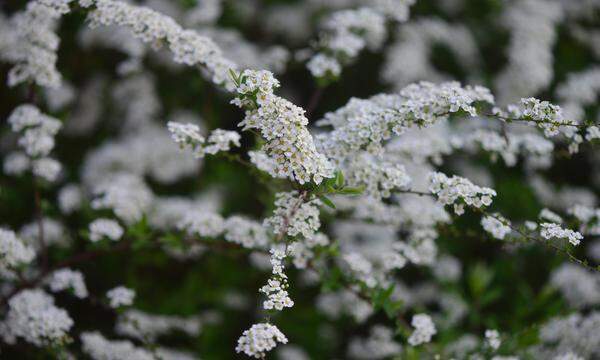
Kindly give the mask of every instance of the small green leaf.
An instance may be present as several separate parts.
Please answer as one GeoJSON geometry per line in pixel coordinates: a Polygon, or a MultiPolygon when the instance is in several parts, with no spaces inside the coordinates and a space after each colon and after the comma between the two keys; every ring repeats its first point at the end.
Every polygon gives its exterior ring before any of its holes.
{"type": "Polygon", "coordinates": [[[322,194],[319,198],[324,204],[333,209],[336,209],[336,207],[335,205],[330,199],[323,195],[322,194]]]}
{"type": "Polygon", "coordinates": [[[338,191],[338,193],[348,195],[359,195],[363,193],[364,191],[364,187],[347,187],[338,191]]]}
{"type": "Polygon", "coordinates": [[[339,189],[343,188],[344,182],[344,177],[342,171],[338,170],[337,172],[336,170],[335,183],[335,187],[339,189]]]}

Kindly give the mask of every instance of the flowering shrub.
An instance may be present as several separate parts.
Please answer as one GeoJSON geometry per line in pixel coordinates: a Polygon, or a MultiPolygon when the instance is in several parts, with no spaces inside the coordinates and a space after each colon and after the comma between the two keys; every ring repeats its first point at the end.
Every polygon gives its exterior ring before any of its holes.
{"type": "Polygon", "coordinates": [[[5,120],[0,129],[0,339],[3,358],[180,359],[274,358],[281,359],[600,359],[600,209],[598,198],[600,159],[596,152],[600,131],[599,4],[593,1],[493,0],[306,0],[302,1],[166,0],[26,0],[0,3],[0,117],[5,120]]]}

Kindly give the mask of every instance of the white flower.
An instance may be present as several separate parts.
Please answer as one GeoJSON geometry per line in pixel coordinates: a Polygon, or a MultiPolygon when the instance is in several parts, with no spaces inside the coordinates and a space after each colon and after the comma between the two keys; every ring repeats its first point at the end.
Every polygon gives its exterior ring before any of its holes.
{"type": "Polygon", "coordinates": [[[317,146],[319,150],[337,163],[354,156],[358,151],[365,150],[375,155],[380,155],[383,151],[383,142],[390,139],[394,135],[400,135],[412,126],[429,127],[440,121],[447,119],[448,114],[462,110],[473,116],[477,115],[474,102],[484,102],[493,103],[493,97],[488,89],[481,87],[460,86],[459,82],[450,82],[439,84],[422,82],[405,87],[397,94],[380,94],[366,100],[353,98],[345,106],[325,115],[324,119],[318,121],[317,125],[332,125],[334,130],[316,136],[317,146]]]}
{"type": "Polygon", "coordinates": [[[70,214],[79,209],[82,203],[83,199],[83,195],[81,190],[79,186],[75,184],[66,184],[60,191],[58,195],[58,202],[60,210],[65,214],[70,214]]]}
{"type": "Polygon", "coordinates": [[[238,340],[236,351],[238,353],[242,352],[251,357],[258,359],[264,358],[267,353],[276,347],[278,342],[285,344],[289,341],[285,336],[276,326],[266,323],[262,323],[260,324],[255,324],[249,329],[244,331],[242,335],[238,340]]]}
{"type": "Polygon", "coordinates": [[[150,341],[154,342],[159,336],[164,335],[176,330],[186,334],[192,337],[199,336],[202,325],[201,320],[199,316],[184,317],[165,315],[150,314],[134,309],[130,309],[119,315],[115,329],[117,334],[135,338],[144,341],[150,341]]]}
{"type": "Polygon", "coordinates": [[[563,219],[557,214],[546,208],[543,208],[538,217],[541,219],[549,221],[554,223],[558,223],[558,224],[563,222],[563,219]]]}
{"type": "Polygon", "coordinates": [[[83,274],[78,271],[74,271],[70,269],[61,269],[52,273],[50,277],[47,281],[49,287],[52,292],[57,292],[65,290],[72,290],[74,295],[79,298],[86,298],[88,295],[88,291],[84,281],[83,274]]]}
{"type": "Polygon", "coordinates": [[[172,133],[172,137],[174,141],[182,146],[189,144],[204,143],[205,139],[201,134],[200,126],[190,123],[184,124],[172,121],[167,123],[168,130],[172,133]]]}
{"type": "Polygon", "coordinates": [[[410,345],[415,346],[425,343],[430,342],[432,336],[436,334],[436,329],[431,317],[425,314],[418,314],[413,316],[411,323],[415,330],[411,335],[408,340],[410,345]]]}
{"type": "Polygon", "coordinates": [[[177,225],[178,229],[184,230],[190,235],[197,235],[203,237],[217,237],[221,235],[225,229],[225,220],[218,214],[203,210],[194,210],[185,214],[184,216],[177,225]]]}
{"type": "Polygon", "coordinates": [[[276,208],[272,216],[264,220],[265,226],[271,226],[276,234],[283,233],[293,237],[300,235],[306,238],[312,238],[321,226],[319,216],[320,212],[318,206],[322,203],[317,199],[308,200],[300,197],[298,191],[277,193],[275,203],[276,208]]]}
{"type": "Polygon", "coordinates": [[[30,169],[31,165],[30,159],[25,153],[19,152],[12,152],[7,155],[4,159],[3,168],[5,174],[10,175],[18,176],[23,175],[26,171],[30,169]]]}
{"type": "Polygon", "coordinates": [[[190,147],[196,158],[201,158],[208,154],[213,155],[221,151],[226,151],[230,150],[232,146],[240,147],[240,136],[237,132],[218,129],[214,130],[209,136],[207,140],[200,134],[200,129],[197,125],[189,123],[185,124],[170,121],[167,125],[174,141],[179,144],[181,148],[190,147]]]}
{"type": "Polygon", "coordinates": [[[47,181],[52,182],[56,181],[60,173],[62,166],[59,162],[54,159],[50,158],[43,158],[39,159],[33,160],[32,164],[33,168],[32,171],[34,175],[47,181]]]}
{"type": "Polygon", "coordinates": [[[80,336],[83,351],[93,359],[96,360],[114,360],[121,359],[144,360],[153,360],[157,358],[152,352],[143,348],[134,346],[134,344],[127,340],[111,341],[106,339],[98,332],[83,332],[80,336]]]}
{"type": "Polygon", "coordinates": [[[241,216],[230,216],[225,222],[224,229],[225,227],[225,233],[224,237],[228,241],[239,244],[247,248],[263,247],[268,244],[269,239],[265,228],[259,223],[241,216]]]}
{"type": "Polygon", "coordinates": [[[438,201],[446,205],[454,205],[456,214],[460,215],[464,212],[463,208],[463,204],[477,208],[481,208],[489,206],[492,202],[492,197],[496,196],[496,192],[492,189],[485,187],[480,187],[472,183],[467,179],[454,175],[449,179],[444,173],[432,172],[429,177],[430,183],[429,190],[438,197],[438,201]]]}
{"type": "Polygon", "coordinates": [[[140,220],[152,203],[153,195],[142,179],[135,175],[124,173],[120,173],[109,176],[94,187],[93,192],[98,196],[91,203],[93,209],[103,209],[108,208],[113,210],[116,216],[128,224],[134,223],[140,220]]]}
{"type": "Polygon", "coordinates": [[[389,328],[379,325],[377,325],[370,329],[369,337],[365,339],[353,338],[350,343],[348,352],[351,357],[357,359],[373,359],[371,360],[388,358],[398,354],[402,351],[402,347],[398,342],[394,341],[394,332],[389,328]]]}
{"type": "Polygon", "coordinates": [[[5,270],[12,269],[19,266],[19,265],[26,264],[32,261],[35,256],[35,251],[30,247],[24,244],[22,240],[17,237],[13,231],[0,228],[0,269],[5,270]]]}
{"type": "Polygon", "coordinates": [[[271,249],[271,255],[272,275],[267,284],[260,288],[259,291],[267,296],[267,300],[263,301],[263,308],[266,310],[270,310],[274,309],[280,311],[287,307],[292,307],[294,303],[289,296],[287,290],[289,286],[287,276],[284,272],[284,264],[283,262],[287,255],[282,251],[274,249],[271,249]]]}
{"type": "Polygon", "coordinates": [[[600,283],[598,274],[573,264],[565,263],[552,272],[550,276],[550,284],[559,290],[570,306],[577,309],[593,306],[600,304],[600,283]]]}
{"type": "Polygon", "coordinates": [[[540,235],[544,238],[549,240],[553,238],[562,239],[567,239],[573,245],[578,246],[583,237],[579,232],[568,229],[564,229],[560,227],[560,225],[553,223],[540,223],[540,235]]]}
{"type": "Polygon", "coordinates": [[[341,71],[341,66],[339,62],[334,58],[323,54],[317,54],[308,61],[307,67],[313,76],[319,78],[327,76],[331,76],[336,77],[340,75],[341,71]]]}
{"type": "Polygon", "coordinates": [[[501,343],[499,332],[496,330],[489,330],[489,329],[485,331],[486,344],[494,350],[496,350],[500,347],[501,343]]]}
{"type": "Polygon", "coordinates": [[[111,308],[117,308],[123,306],[127,306],[132,305],[135,297],[135,291],[131,289],[121,286],[109,290],[106,295],[109,300],[111,308]]]}
{"type": "Polygon", "coordinates": [[[73,325],[73,321],[65,310],[58,308],[54,305],[54,299],[42,290],[35,289],[33,290],[23,290],[10,299],[8,304],[9,308],[5,321],[6,328],[11,336],[16,337],[21,337],[28,342],[39,347],[65,344],[68,338],[68,332],[73,325]]]}
{"type": "Polygon", "coordinates": [[[61,17],[61,12],[51,6],[47,6],[44,1],[29,1],[25,10],[14,15],[11,19],[11,26],[10,31],[14,40],[11,44],[8,60],[16,64],[10,71],[8,75],[8,86],[14,86],[29,81],[34,81],[37,85],[55,88],[60,85],[61,77],[56,69],[57,53],[59,39],[55,32],[57,20],[61,17]]]}
{"type": "Polygon", "coordinates": [[[500,240],[504,239],[506,235],[510,234],[512,230],[510,226],[510,222],[506,219],[498,214],[493,214],[496,216],[484,216],[481,221],[481,224],[484,230],[489,233],[495,238],[500,240]]]}
{"type": "Polygon", "coordinates": [[[276,96],[273,92],[274,88],[280,86],[278,82],[269,71],[256,71],[246,70],[240,74],[240,83],[237,88],[238,98],[231,102],[246,109],[245,119],[238,125],[244,130],[257,129],[265,139],[266,143],[261,150],[275,161],[275,167],[270,174],[274,177],[286,177],[302,184],[312,181],[318,184],[325,178],[333,177],[333,168],[324,155],[317,152],[313,139],[307,128],[308,120],[305,116],[303,109],[280,97],[276,96]]]}
{"type": "Polygon", "coordinates": [[[101,240],[105,238],[115,241],[119,240],[122,236],[124,231],[122,227],[116,221],[109,219],[95,219],[89,226],[90,235],[90,239],[93,243],[101,240]]]}
{"type": "Polygon", "coordinates": [[[59,120],[48,116],[40,112],[38,108],[29,104],[25,104],[14,109],[8,119],[8,123],[11,124],[13,132],[22,132],[22,136],[19,140],[19,144],[30,157],[47,156],[54,147],[54,137],[62,126],[59,120]]]}

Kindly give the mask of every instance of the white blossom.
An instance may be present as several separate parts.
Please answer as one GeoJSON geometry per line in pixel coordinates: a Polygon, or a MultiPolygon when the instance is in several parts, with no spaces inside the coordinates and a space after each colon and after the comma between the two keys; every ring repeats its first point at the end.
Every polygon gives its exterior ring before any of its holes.
{"type": "Polygon", "coordinates": [[[23,290],[10,299],[8,303],[9,309],[4,321],[5,325],[4,330],[9,332],[2,334],[5,339],[19,337],[32,344],[40,347],[64,344],[68,339],[68,332],[74,323],[66,311],[54,305],[54,299],[43,291],[38,289],[31,290],[23,290]]]}
{"type": "Polygon", "coordinates": [[[196,158],[201,158],[208,154],[214,155],[221,151],[228,151],[233,146],[240,147],[240,135],[236,132],[219,129],[213,130],[206,140],[200,133],[200,128],[194,124],[183,124],[172,121],[168,123],[168,128],[172,135],[174,141],[179,144],[181,148],[190,147],[196,158]]]}
{"type": "Polygon", "coordinates": [[[107,238],[113,241],[117,241],[122,237],[124,232],[122,227],[116,221],[109,219],[96,219],[89,225],[90,239],[93,242],[97,242],[105,238],[107,238]]]}
{"type": "Polygon", "coordinates": [[[267,284],[261,287],[259,291],[267,296],[267,300],[263,301],[263,308],[266,310],[270,310],[274,309],[280,311],[287,307],[291,307],[295,304],[290,298],[287,290],[289,286],[287,276],[284,272],[284,262],[286,255],[284,251],[274,249],[270,249],[271,256],[272,274],[267,284]]]}
{"type": "Polygon", "coordinates": [[[225,220],[218,214],[201,210],[194,210],[184,215],[177,225],[179,229],[185,230],[190,235],[197,235],[203,237],[217,237],[221,235],[225,229],[225,220]]]}
{"type": "Polygon", "coordinates": [[[266,354],[277,346],[277,343],[287,344],[288,340],[285,336],[276,326],[266,323],[261,323],[259,324],[255,324],[249,329],[244,331],[242,335],[238,340],[236,351],[238,353],[242,352],[251,357],[258,359],[263,358],[266,354]]]}
{"type": "Polygon", "coordinates": [[[143,348],[139,348],[129,341],[125,340],[112,341],[105,338],[98,332],[83,332],[80,336],[83,351],[93,359],[96,360],[116,360],[121,359],[144,360],[151,360],[155,359],[154,354],[150,351],[143,348]]]}
{"type": "Polygon", "coordinates": [[[423,314],[415,314],[412,319],[411,324],[415,329],[409,338],[408,343],[413,346],[416,346],[421,344],[431,342],[431,337],[437,333],[435,326],[430,316],[423,314]]]}
{"type": "Polygon", "coordinates": [[[17,237],[13,231],[1,228],[0,229],[0,270],[8,270],[13,269],[21,265],[30,263],[35,258],[35,251],[29,246],[25,244],[22,240],[17,237]]]}
{"type": "Polygon", "coordinates": [[[74,271],[70,269],[61,269],[52,273],[47,281],[49,287],[52,292],[57,292],[65,290],[71,290],[75,296],[82,299],[88,297],[88,292],[87,288],[85,284],[84,278],[82,273],[78,271],[74,271]]]}
{"type": "Polygon", "coordinates": [[[577,246],[583,238],[583,236],[579,232],[568,229],[564,229],[560,227],[560,225],[553,223],[540,223],[540,235],[544,238],[549,240],[553,238],[562,239],[567,239],[572,245],[577,246]]]}
{"type": "Polygon", "coordinates": [[[149,314],[138,310],[130,309],[119,315],[115,329],[117,334],[131,337],[143,341],[154,341],[160,336],[168,334],[174,331],[180,331],[191,337],[199,336],[202,327],[201,319],[197,316],[187,317],[165,315],[149,314]]]}
{"type": "Polygon", "coordinates": [[[52,6],[46,5],[46,1],[32,1],[27,3],[26,9],[14,15],[11,19],[11,26],[9,30],[13,36],[13,41],[2,56],[16,65],[8,73],[8,86],[14,86],[29,81],[34,81],[37,85],[55,88],[59,86],[61,81],[61,74],[56,70],[57,52],[60,40],[55,33],[57,22],[62,13],[52,6]]]}
{"type": "Polygon", "coordinates": [[[307,67],[311,73],[314,77],[320,78],[328,76],[336,77],[340,75],[341,71],[341,66],[339,62],[334,58],[323,54],[317,54],[308,61],[307,67]]]}
{"type": "Polygon", "coordinates": [[[266,246],[269,240],[266,230],[260,223],[241,216],[231,216],[225,220],[224,229],[225,227],[225,233],[224,237],[228,241],[239,244],[247,248],[258,248],[266,246]]]}
{"type": "Polygon", "coordinates": [[[491,330],[489,329],[485,331],[485,336],[486,342],[489,347],[495,351],[496,350],[500,347],[501,343],[500,336],[499,332],[496,330],[491,330]]]}
{"type": "Polygon", "coordinates": [[[264,220],[264,224],[272,227],[275,234],[286,234],[292,237],[300,235],[306,238],[312,238],[321,226],[318,206],[322,203],[317,199],[305,199],[297,191],[276,193],[276,199],[274,204],[276,208],[272,216],[264,220]]]}
{"type": "Polygon", "coordinates": [[[484,216],[481,221],[481,224],[484,230],[492,235],[495,239],[503,240],[506,236],[506,235],[510,234],[512,230],[510,226],[510,222],[506,219],[498,214],[495,214],[495,216],[484,216]]]}
{"type": "Polygon", "coordinates": [[[34,175],[47,181],[53,182],[57,180],[61,170],[62,166],[57,160],[50,158],[43,158],[39,159],[33,160],[32,165],[32,171],[34,175]]]}
{"type": "Polygon", "coordinates": [[[350,343],[348,352],[350,356],[355,359],[382,359],[399,354],[402,350],[402,346],[393,339],[394,335],[393,331],[385,326],[377,325],[370,329],[369,337],[365,339],[353,338],[350,343]]]}
{"type": "Polygon", "coordinates": [[[113,308],[117,308],[123,306],[127,306],[132,305],[135,297],[135,291],[131,289],[121,286],[120,286],[107,291],[106,295],[109,300],[110,306],[113,308]]]}
{"type": "Polygon", "coordinates": [[[68,184],[60,189],[58,196],[58,202],[60,210],[65,214],[70,214],[79,209],[83,201],[83,195],[81,190],[79,186],[75,184],[68,184]]]}
{"type": "Polygon", "coordinates": [[[333,177],[333,168],[325,156],[317,151],[311,135],[307,129],[308,120],[305,116],[303,109],[282,98],[275,95],[272,90],[280,85],[269,71],[254,71],[246,70],[239,75],[240,82],[237,88],[238,97],[233,103],[246,109],[245,119],[239,124],[244,130],[257,129],[266,140],[266,144],[260,149],[276,162],[276,166],[270,174],[274,177],[280,177],[284,176],[301,184],[312,181],[318,184],[325,178],[333,177]]]}
{"type": "Polygon", "coordinates": [[[153,195],[150,190],[140,178],[134,175],[123,173],[119,173],[108,177],[104,180],[95,186],[93,192],[98,196],[91,202],[92,208],[99,209],[112,209],[117,217],[129,224],[139,221],[150,206],[152,201],[153,195]]]}
{"type": "Polygon", "coordinates": [[[492,189],[475,185],[467,179],[455,175],[449,178],[444,174],[437,172],[432,172],[429,177],[430,184],[429,189],[437,198],[442,204],[449,205],[454,205],[454,210],[457,215],[464,213],[464,204],[477,208],[481,208],[489,206],[492,202],[492,197],[496,196],[496,192],[492,189]]]}

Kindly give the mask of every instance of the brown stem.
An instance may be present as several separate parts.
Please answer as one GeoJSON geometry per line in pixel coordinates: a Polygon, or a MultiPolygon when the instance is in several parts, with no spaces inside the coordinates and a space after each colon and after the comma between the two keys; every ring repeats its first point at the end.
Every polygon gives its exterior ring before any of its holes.
{"type": "Polygon", "coordinates": [[[57,270],[68,267],[73,265],[91,260],[100,256],[129,249],[132,243],[124,241],[109,249],[95,250],[88,251],[76,254],[64,260],[49,268],[45,269],[32,279],[21,283],[0,300],[0,307],[6,305],[11,298],[22,290],[35,287],[48,275],[57,270]]]}
{"type": "Polygon", "coordinates": [[[44,229],[43,212],[41,204],[41,199],[39,189],[35,183],[37,179],[33,178],[34,184],[33,186],[34,190],[34,199],[36,218],[38,230],[38,242],[40,247],[41,257],[41,261],[42,269],[47,269],[48,263],[48,250],[47,245],[45,239],[44,229]]]}
{"type": "Polygon", "coordinates": [[[306,108],[305,116],[309,119],[318,105],[318,104],[324,92],[325,87],[318,87],[313,93],[310,98],[306,108]]]}

